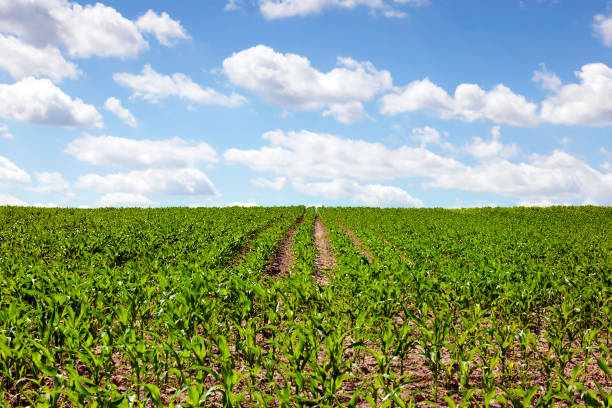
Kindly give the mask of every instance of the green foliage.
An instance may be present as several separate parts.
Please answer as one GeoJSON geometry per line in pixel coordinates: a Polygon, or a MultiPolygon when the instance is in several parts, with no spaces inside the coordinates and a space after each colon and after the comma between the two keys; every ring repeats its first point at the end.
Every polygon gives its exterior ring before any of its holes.
{"type": "Polygon", "coordinates": [[[612,406],[610,334],[612,271],[612,212],[609,208],[485,209],[476,210],[333,208],[301,208],[104,209],[90,210],[0,207],[0,406],[183,407],[227,406],[345,406],[406,407],[424,404],[456,406],[612,406]],[[329,284],[318,283],[313,276],[317,252],[313,236],[315,216],[322,218],[338,265],[330,274],[329,284]],[[292,265],[288,275],[268,276],[265,268],[292,226],[296,226],[292,247],[292,265]],[[372,261],[362,254],[342,227],[349,229],[372,256],[372,261]]]}

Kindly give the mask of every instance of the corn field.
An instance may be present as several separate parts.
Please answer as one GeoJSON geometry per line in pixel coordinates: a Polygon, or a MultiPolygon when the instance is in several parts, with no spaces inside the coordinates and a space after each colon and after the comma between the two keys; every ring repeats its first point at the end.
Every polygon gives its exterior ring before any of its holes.
{"type": "Polygon", "coordinates": [[[411,407],[424,406],[495,407],[612,406],[611,339],[612,209],[595,207],[495,208],[458,210],[284,207],[267,208],[59,209],[0,207],[0,407],[411,407]]]}

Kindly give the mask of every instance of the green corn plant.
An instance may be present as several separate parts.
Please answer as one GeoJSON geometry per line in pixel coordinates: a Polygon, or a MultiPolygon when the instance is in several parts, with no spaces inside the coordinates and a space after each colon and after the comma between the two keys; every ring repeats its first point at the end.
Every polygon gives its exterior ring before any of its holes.
{"type": "Polygon", "coordinates": [[[419,315],[414,318],[421,336],[418,341],[423,350],[423,357],[426,364],[430,370],[433,376],[434,396],[437,396],[440,379],[444,369],[444,365],[442,361],[442,350],[450,328],[449,321],[446,319],[443,311],[431,309],[425,302],[419,310],[419,315]]]}
{"type": "Polygon", "coordinates": [[[235,370],[235,361],[231,354],[226,338],[223,336],[219,336],[214,340],[219,352],[219,362],[221,366],[220,373],[205,366],[205,370],[217,380],[221,385],[216,389],[222,395],[222,403],[224,408],[230,408],[235,407],[245,400],[240,393],[236,394],[235,391],[237,385],[244,375],[244,374],[235,370]]]}
{"type": "Polygon", "coordinates": [[[312,376],[309,382],[310,390],[316,397],[320,404],[331,404],[340,402],[338,392],[342,386],[345,380],[349,379],[351,375],[349,371],[350,367],[350,360],[345,357],[345,352],[354,346],[353,344],[345,345],[345,340],[351,332],[343,330],[341,324],[337,327],[327,332],[324,339],[325,351],[325,357],[323,361],[317,361],[309,360],[309,365],[312,370],[312,376]]]}

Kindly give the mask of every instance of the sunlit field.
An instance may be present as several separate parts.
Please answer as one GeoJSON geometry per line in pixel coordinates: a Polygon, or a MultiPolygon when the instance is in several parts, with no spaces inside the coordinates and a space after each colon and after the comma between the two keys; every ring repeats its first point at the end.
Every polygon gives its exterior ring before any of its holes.
{"type": "Polygon", "coordinates": [[[603,207],[491,208],[462,210],[286,207],[227,208],[103,209],[89,210],[0,207],[0,406],[166,407],[346,406],[385,407],[433,406],[610,406],[612,387],[611,365],[612,209],[603,207]]]}

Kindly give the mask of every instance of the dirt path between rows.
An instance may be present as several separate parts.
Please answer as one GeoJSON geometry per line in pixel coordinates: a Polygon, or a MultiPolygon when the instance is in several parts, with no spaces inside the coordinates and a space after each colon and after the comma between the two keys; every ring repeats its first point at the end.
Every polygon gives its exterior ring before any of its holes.
{"type": "Polygon", "coordinates": [[[352,241],[354,246],[360,251],[360,253],[368,259],[370,263],[373,263],[373,259],[372,255],[368,252],[360,241],[353,233],[353,232],[348,229],[343,225],[337,221],[337,225],[349,236],[352,241]]]}
{"type": "Polygon", "coordinates": [[[328,285],[330,280],[325,271],[333,270],[336,266],[336,261],[331,251],[331,247],[326,228],[319,217],[315,217],[314,232],[314,239],[317,250],[317,255],[315,259],[315,281],[320,285],[324,286],[328,285]]]}
{"type": "Polygon", "coordinates": [[[294,260],[294,252],[292,248],[294,240],[294,236],[298,228],[303,223],[303,218],[300,218],[291,228],[281,243],[274,257],[267,266],[265,271],[266,275],[275,277],[276,276],[289,274],[289,272],[294,260]]]}

